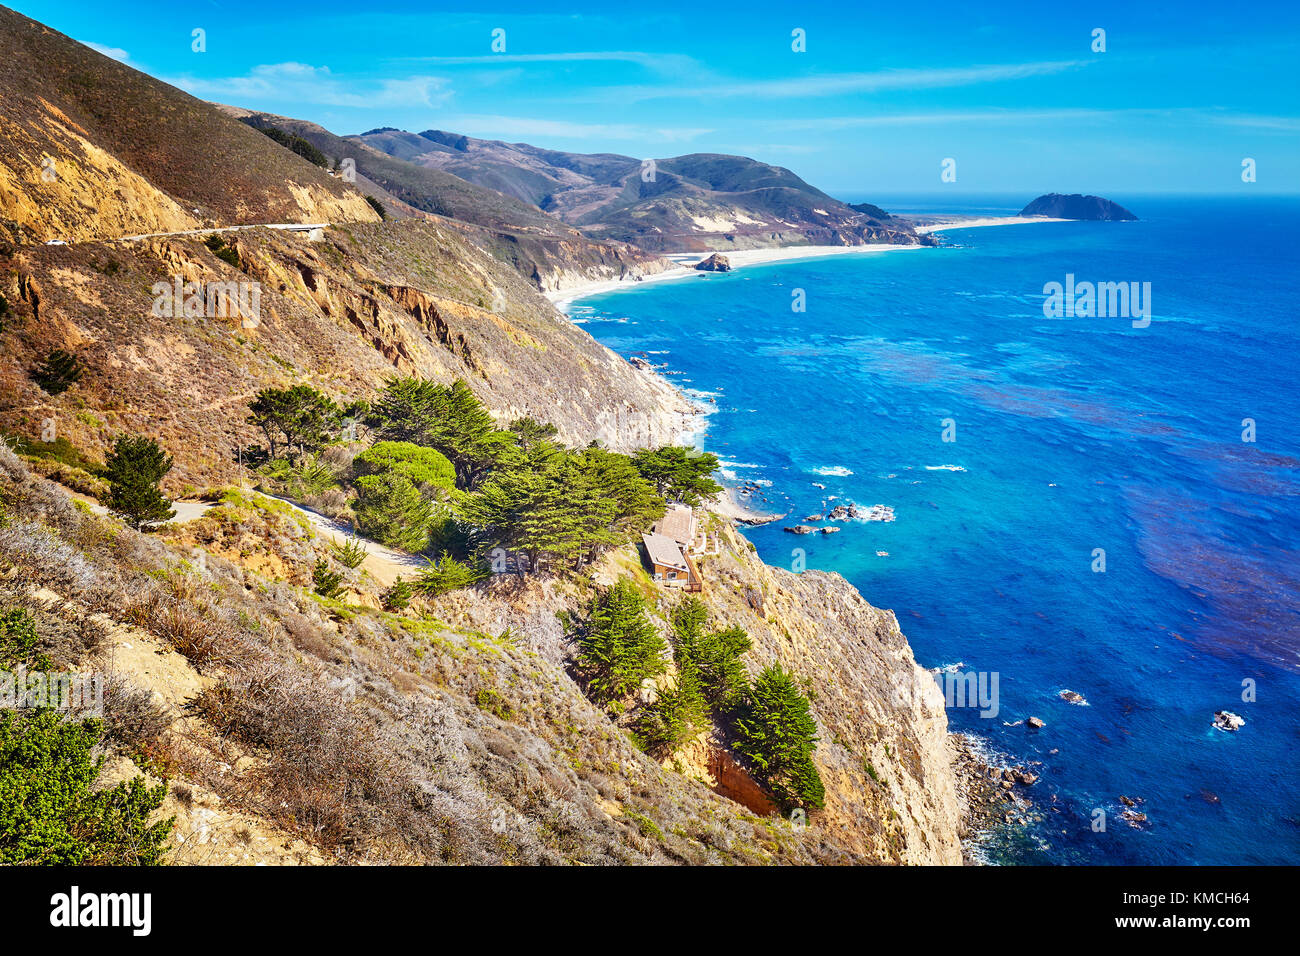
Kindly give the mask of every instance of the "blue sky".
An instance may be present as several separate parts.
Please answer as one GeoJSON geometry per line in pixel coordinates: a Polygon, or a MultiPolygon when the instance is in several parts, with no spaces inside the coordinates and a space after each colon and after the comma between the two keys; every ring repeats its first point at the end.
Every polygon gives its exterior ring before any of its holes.
{"type": "Polygon", "coordinates": [[[1094,3],[1083,5],[920,2],[856,4],[842,11],[814,4],[685,4],[677,8],[622,2],[585,5],[495,4],[485,13],[431,3],[104,2],[16,0],[17,10],[198,96],[316,121],[342,135],[380,126],[446,130],[567,150],[662,157],[691,152],[740,153],[789,167],[822,189],[838,194],[1090,192],[1120,197],[1155,192],[1300,193],[1300,5],[1293,3],[1094,3]],[[956,159],[956,183],[940,183],[941,162],[956,159]],[[1256,160],[1257,183],[1240,181],[1245,157],[1256,160]],[[192,51],[192,29],[205,29],[207,52],[192,51]],[[1106,30],[1106,53],[1092,51],[1094,28],[1106,30]],[[806,52],[791,50],[795,28],[805,30],[806,52]],[[492,52],[493,30],[505,30],[505,52],[492,52]]]}

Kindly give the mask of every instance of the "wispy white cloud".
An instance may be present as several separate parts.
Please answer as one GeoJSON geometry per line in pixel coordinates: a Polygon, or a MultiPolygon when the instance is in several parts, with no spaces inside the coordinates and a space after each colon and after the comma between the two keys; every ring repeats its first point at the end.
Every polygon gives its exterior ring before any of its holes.
{"type": "Polygon", "coordinates": [[[814,117],[774,121],[767,125],[772,129],[794,131],[832,131],[857,128],[882,128],[906,126],[935,126],[969,124],[983,125],[1049,123],[1112,123],[1137,120],[1148,123],[1211,124],[1289,131],[1300,131],[1300,117],[1241,114],[1198,108],[1140,108],[1114,108],[985,109],[897,114],[867,114],[852,116],[814,117]]]}
{"type": "Polygon", "coordinates": [[[663,73],[680,73],[686,70],[699,70],[699,63],[691,57],[679,54],[653,53],[634,51],[576,51],[528,54],[513,54],[507,53],[464,56],[427,56],[412,59],[435,65],[452,66],[468,65],[481,66],[492,64],[537,64],[593,62],[622,62],[633,63],[663,73]]]}
{"type": "Polygon", "coordinates": [[[953,87],[1008,81],[1055,74],[1086,67],[1091,60],[1064,60],[949,68],[898,69],[867,72],[835,73],[745,81],[713,80],[703,76],[688,86],[626,86],[609,88],[601,94],[602,98],[631,101],[667,98],[705,97],[741,97],[765,99],[810,98],[851,94],[953,87]]]}
{"type": "Polygon", "coordinates": [[[129,55],[127,51],[123,49],[109,46],[93,41],[77,41],[101,54],[124,63],[129,62],[129,55]]]}
{"type": "Polygon", "coordinates": [[[1250,128],[1292,132],[1300,131],[1300,117],[1292,116],[1279,116],[1244,114],[1217,114],[1209,117],[1210,121],[1223,125],[1250,128]]]}
{"type": "Polygon", "coordinates": [[[561,137],[573,139],[659,141],[674,142],[687,141],[712,132],[711,128],[661,128],[631,124],[595,124],[527,117],[485,114],[467,114],[443,117],[442,121],[451,128],[485,138],[537,137],[561,137]]]}
{"type": "Polygon", "coordinates": [[[335,75],[329,68],[293,62],[257,65],[244,76],[217,78],[178,77],[166,80],[195,96],[211,99],[238,100],[242,105],[265,100],[357,108],[439,107],[453,95],[447,78],[421,75],[375,81],[367,79],[335,75]]]}

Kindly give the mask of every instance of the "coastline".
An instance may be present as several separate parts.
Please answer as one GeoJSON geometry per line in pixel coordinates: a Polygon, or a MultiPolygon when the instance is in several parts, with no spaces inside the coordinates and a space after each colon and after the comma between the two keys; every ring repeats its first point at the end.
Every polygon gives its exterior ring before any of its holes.
{"type": "MultiPolygon", "coordinates": [[[[640,277],[584,281],[544,292],[545,297],[567,317],[569,308],[580,299],[608,292],[636,288],[646,283],[683,279],[712,273],[695,271],[693,265],[707,257],[711,252],[664,253],[662,257],[675,263],[676,267],[640,277]]],[[[879,243],[848,246],[791,246],[723,251],[734,271],[750,266],[852,254],[867,254],[931,248],[923,245],[879,243]]],[[[948,216],[920,217],[899,216],[913,222],[915,231],[920,235],[959,229],[1070,221],[1065,219],[1036,216],[970,217],[948,216]]]]}
{"type": "MultiPolygon", "coordinates": [[[[544,292],[545,297],[559,310],[567,316],[569,308],[580,299],[608,292],[637,288],[648,283],[714,275],[715,273],[696,271],[692,265],[708,256],[707,252],[664,253],[664,258],[676,263],[676,267],[635,279],[627,278],[583,281],[567,287],[544,292]]],[[[734,271],[749,266],[849,254],[867,254],[891,251],[930,248],[922,245],[882,244],[851,246],[791,246],[762,249],[737,250],[725,253],[734,271]]]]}
{"type": "MultiPolygon", "coordinates": [[[[580,299],[615,291],[635,289],[649,283],[685,279],[714,274],[695,270],[692,265],[708,257],[708,252],[665,253],[662,257],[675,263],[675,267],[634,279],[626,278],[582,281],[569,286],[545,291],[544,295],[559,312],[572,322],[571,309],[580,299]]],[[[851,246],[790,246],[729,251],[725,253],[733,271],[753,266],[853,254],[876,254],[894,251],[927,249],[931,246],[880,243],[851,246]]],[[[680,388],[659,372],[642,367],[641,372],[670,389],[695,410],[694,417],[685,417],[675,432],[674,443],[703,446],[711,409],[682,392],[680,388]]],[[[941,230],[1066,221],[1044,217],[1006,217],[936,218],[914,227],[918,234],[927,234],[941,230]]],[[[734,488],[724,485],[723,493],[709,505],[711,510],[740,524],[760,525],[781,519],[784,515],[756,511],[740,501],[734,488]]]]}
{"type": "Polygon", "coordinates": [[[1041,223],[1073,221],[1065,219],[1037,216],[1011,216],[1009,217],[992,217],[950,218],[937,217],[933,219],[918,217],[912,228],[919,234],[927,235],[932,233],[957,229],[1041,223]]]}

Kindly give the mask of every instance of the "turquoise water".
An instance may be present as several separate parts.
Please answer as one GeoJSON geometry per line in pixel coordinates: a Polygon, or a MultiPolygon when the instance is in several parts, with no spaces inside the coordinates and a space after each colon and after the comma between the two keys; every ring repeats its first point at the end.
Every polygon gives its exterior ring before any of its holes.
{"type": "Polygon", "coordinates": [[[729,483],[761,481],[752,503],[790,517],[748,533],[768,563],[790,567],[802,547],[809,567],[843,573],[874,604],[894,610],[921,663],[998,675],[1000,712],[983,719],[975,708],[950,707],[949,721],[1019,760],[1042,762],[1033,795],[1047,819],[1026,837],[993,841],[993,858],[1007,862],[1154,864],[1300,863],[1300,432],[1297,201],[1121,199],[1142,218],[1138,223],[1055,223],[952,231],[950,247],[836,257],[746,268],[730,274],[643,285],[577,302],[571,315],[611,349],[666,363],[671,381],[717,403],[702,444],[722,458],[729,483]],[[1044,318],[1042,286],[1069,273],[1082,280],[1151,282],[1154,318],[1146,329],[1125,318],[1044,318]],[[824,509],[827,497],[895,508],[895,522],[846,522],[839,534],[794,536],[780,530],[824,509]],[[1137,830],[1120,819],[1119,794],[1142,798],[1148,824],[1137,830]],[[1222,708],[1246,717],[1237,734],[1212,729],[1211,717],[1222,708]],[[1083,694],[1088,707],[1062,701],[1063,688],[1083,694]],[[1241,440],[1246,418],[1256,422],[1256,442],[1241,440]],[[791,311],[796,288],[806,295],[806,312],[791,311]],[[1019,723],[1031,714],[1047,722],[1038,732],[1019,723]],[[1098,808],[1108,815],[1104,833],[1091,826],[1098,808]],[[1105,572],[1096,571],[1095,548],[1105,550],[1105,572]],[[944,441],[945,420],[955,425],[955,441],[944,441]],[[1243,701],[1245,681],[1253,682],[1255,701],[1243,701]]]}

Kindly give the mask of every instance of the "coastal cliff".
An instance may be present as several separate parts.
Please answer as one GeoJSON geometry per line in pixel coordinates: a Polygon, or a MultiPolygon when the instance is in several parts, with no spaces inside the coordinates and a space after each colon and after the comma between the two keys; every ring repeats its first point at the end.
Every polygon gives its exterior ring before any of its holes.
{"type": "MultiPolygon", "coordinates": [[[[0,376],[0,608],[30,621],[40,655],[56,669],[105,674],[105,782],[140,777],[168,784],[161,815],[177,817],[171,860],[198,863],[960,863],[959,816],[942,705],[890,613],[871,607],[839,576],[766,567],[727,519],[711,513],[704,599],[713,617],[751,635],[750,671],[778,662],[808,682],[826,805],[804,822],[778,814],[725,738],[706,734],[665,762],[640,750],[619,714],[593,704],[575,673],[572,621],[616,577],[637,582],[661,625],[678,598],[651,582],[633,545],[609,546],[597,564],[463,582],[448,593],[395,606],[388,588],[425,566],[246,485],[267,477],[246,467],[262,436],[248,417],[261,391],[307,385],[341,407],[372,401],[394,376],[465,385],[499,425],[527,417],[553,426],[559,443],[627,451],[677,442],[698,425],[694,407],[662,378],[630,364],[558,313],[539,291],[600,278],[632,278],[668,268],[668,262],[621,241],[599,242],[539,220],[534,231],[496,228],[494,221],[456,221],[433,213],[385,221],[360,191],[235,118],[0,7],[3,90],[21,90],[43,57],[79,78],[4,101],[0,146],[0,376]],[[175,460],[162,490],[187,499],[179,519],[146,535],[107,515],[103,462],[119,435],[154,441],[175,460]],[[261,229],[119,241],[120,232],[327,219],[317,234],[261,229]],[[206,295],[212,284],[256,291],[258,306],[245,316],[177,306],[177,297],[206,295]],[[212,139],[232,143],[241,161],[220,164],[183,146],[212,139]],[[56,360],[77,373],[58,384],[41,370],[56,360]],[[39,174],[45,151],[65,165],[53,181],[39,174]],[[362,561],[344,565],[338,547],[348,533],[362,561]],[[318,577],[337,566],[331,588],[318,577]]],[[[333,482],[349,480],[371,434],[329,443],[312,464],[333,482]]]]}

